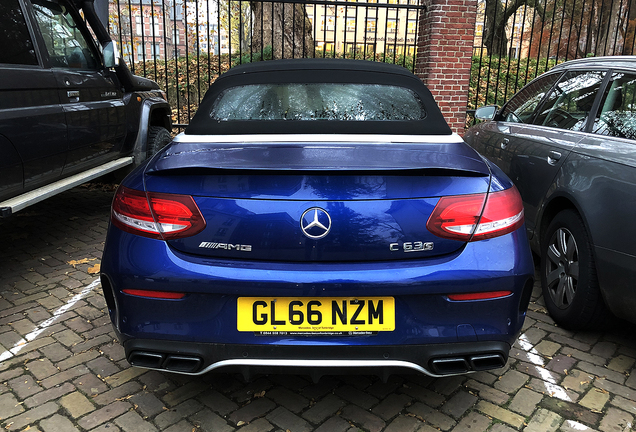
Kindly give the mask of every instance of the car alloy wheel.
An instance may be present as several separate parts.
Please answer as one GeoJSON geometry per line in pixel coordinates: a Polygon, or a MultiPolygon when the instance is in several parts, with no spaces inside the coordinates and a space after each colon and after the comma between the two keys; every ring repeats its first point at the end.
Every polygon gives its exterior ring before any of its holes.
{"type": "Polygon", "coordinates": [[[592,244],[584,224],[579,214],[572,210],[564,210],[557,214],[549,224],[541,245],[541,280],[544,300],[548,311],[557,324],[570,329],[580,329],[597,328],[609,324],[611,316],[603,300],[598,282],[592,244]]]}
{"type": "Polygon", "coordinates": [[[544,269],[547,283],[547,289],[554,304],[560,309],[564,309],[570,306],[574,300],[577,288],[579,276],[579,256],[577,244],[575,238],[569,230],[565,228],[558,228],[551,238],[547,250],[547,261],[544,269]]]}

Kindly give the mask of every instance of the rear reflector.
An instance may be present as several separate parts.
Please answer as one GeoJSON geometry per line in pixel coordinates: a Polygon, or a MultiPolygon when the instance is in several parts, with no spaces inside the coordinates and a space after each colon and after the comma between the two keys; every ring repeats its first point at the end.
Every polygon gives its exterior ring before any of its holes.
{"type": "Polygon", "coordinates": [[[475,241],[500,236],[515,231],[524,223],[523,203],[515,186],[503,191],[479,194],[448,196],[440,198],[427,223],[427,229],[438,237],[463,241],[475,241]]]}
{"type": "Polygon", "coordinates": [[[111,219],[114,225],[127,232],[152,238],[169,240],[191,236],[202,231],[206,225],[205,221],[193,198],[188,195],[182,195],[140,191],[120,186],[117,191],[113,201],[111,219]]]}
{"type": "Polygon", "coordinates": [[[129,289],[125,289],[122,291],[126,294],[142,297],[150,298],[163,299],[180,299],[185,297],[185,293],[172,292],[156,291],[147,290],[129,289]]]}
{"type": "Polygon", "coordinates": [[[456,301],[481,300],[499,298],[508,296],[512,294],[512,291],[492,291],[490,292],[462,293],[463,294],[449,294],[447,298],[456,301]]]}

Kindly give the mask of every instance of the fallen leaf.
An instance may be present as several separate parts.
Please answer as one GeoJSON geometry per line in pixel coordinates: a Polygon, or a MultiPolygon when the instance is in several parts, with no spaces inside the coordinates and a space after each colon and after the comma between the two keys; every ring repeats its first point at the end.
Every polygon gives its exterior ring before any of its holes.
{"type": "Polygon", "coordinates": [[[89,274],[96,274],[100,272],[100,264],[96,264],[93,266],[88,268],[88,270],[87,270],[89,274]]]}
{"type": "Polygon", "coordinates": [[[89,258],[84,258],[80,260],[72,260],[67,262],[67,263],[75,268],[76,266],[76,265],[88,263],[97,259],[98,258],[87,259],[89,258]]]}
{"type": "Polygon", "coordinates": [[[242,421],[242,420],[238,422],[237,425],[237,426],[241,426],[247,423],[244,422],[246,421],[242,421]]]}

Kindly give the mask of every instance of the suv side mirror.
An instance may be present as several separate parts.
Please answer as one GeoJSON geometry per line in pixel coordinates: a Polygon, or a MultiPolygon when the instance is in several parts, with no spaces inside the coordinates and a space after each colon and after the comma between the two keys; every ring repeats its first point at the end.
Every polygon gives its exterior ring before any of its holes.
{"type": "Polygon", "coordinates": [[[485,121],[493,120],[499,109],[499,106],[494,105],[487,106],[481,107],[476,110],[474,115],[476,119],[480,120],[485,121]]]}
{"type": "Polygon", "coordinates": [[[119,64],[119,53],[117,47],[116,42],[110,41],[103,46],[103,50],[104,66],[107,68],[116,68],[119,64]]]}

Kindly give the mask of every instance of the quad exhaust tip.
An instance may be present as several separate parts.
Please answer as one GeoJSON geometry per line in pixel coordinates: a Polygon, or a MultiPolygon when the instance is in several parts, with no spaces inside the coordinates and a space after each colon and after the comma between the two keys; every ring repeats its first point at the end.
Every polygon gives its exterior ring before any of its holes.
{"type": "Polygon", "coordinates": [[[481,371],[500,368],[505,365],[505,357],[501,354],[482,354],[463,357],[459,357],[439,358],[431,360],[430,364],[432,370],[435,374],[442,375],[460,374],[472,371],[481,371]]]}
{"type": "Polygon", "coordinates": [[[202,361],[199,357],[167,354],[156,353],[152,352],[133,351],[129,356],[128,360],[131,365],[138,367],[156,369],[160,369],[177,372],[193,373],[198,371],[202,365],[202,361]]]}

